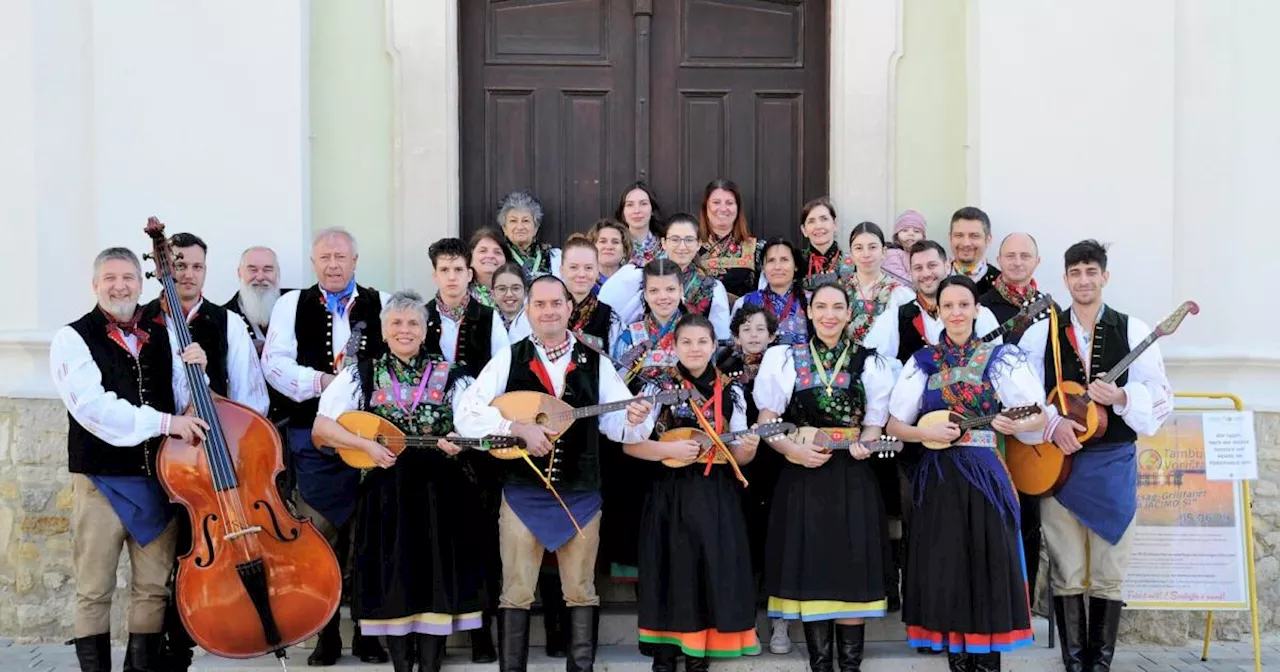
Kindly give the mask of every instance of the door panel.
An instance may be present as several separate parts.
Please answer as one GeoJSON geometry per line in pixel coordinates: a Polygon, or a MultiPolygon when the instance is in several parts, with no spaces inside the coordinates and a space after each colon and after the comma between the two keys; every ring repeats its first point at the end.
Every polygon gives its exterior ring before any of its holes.
{"type": "Polygon", "coordinates": [[[464,233],[492,224],[498,199],[513,189],[532,189],[544,205],[543,238],[558,244],[571,232],[584,230],[598,217],[611,215],[621,188],[645,171],[666,213],[697,210],[705,184],[721,176],[736,181],[743,191],[743,206],[755,235],[797,237],[796,220],[804,200],[827,193],[827,116],[828,2],[824,0],[461,0],[461,177],[464,233]]]}
{"type": "Polygon", "coordinates": [[[498,201],[511,190],[530,189],[542,202],[544,213],[541,237],[558,244],[570,233],[588,228],[602,213],[611,210],[616,193],[631,178],[634,163],[633,84],[634,55],[630,30],[630,0],[461,0],[461,142],[462,226],[464,234],[494,223],[498,201]]]}

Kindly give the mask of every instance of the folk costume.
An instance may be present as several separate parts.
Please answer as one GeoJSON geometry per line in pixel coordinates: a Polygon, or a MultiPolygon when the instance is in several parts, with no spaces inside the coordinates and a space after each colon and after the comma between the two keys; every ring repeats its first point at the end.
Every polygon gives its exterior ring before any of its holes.
{"type": "Polygon", "coordinates": [[[528,283],[539,277],[550,274],[560,278],[560,271],[562,252],[560,248],[554,248],[550,244],[535,240],[526,250],[512,242],[506,244],[506,258],[520,265],[524,270],[528,283]]]}
{"type": "Polygon", "coordinates": [[[714,238],[704,243],[698,258],[706,269],[709,276],[718,280],[728,293],[736,297],[741,297],[755,290],[759,279],[759,271],[763,266],[763,248],[753,236],[740,241],[731,233],[723,237],[714,238]]]}
{"type": "MultiPolygon", "coordinates": [[[[258,356],[260,362],[261,349],[265,347],[266,336],[269,330],[269,325],[262,325],[252,324],[250,319],[245,316],[244,309],[240,301],[240,294],[238,290],[223,307],[230,312],[238,314],[242,317],[258,356]]],[[[282,436],[287,426],[287,420],[292,412],[293,401],[267,384],[266,386],[270,404],[267,416],[281,430],[282,436]]],[[[286,459],[286,470],[291,472],[291,467],[286,459]]],[[[286,289],[281,292],[286,293],[294,290],[286,289]]]]}
{"type": "MultiPolygon", "coordinates": [[[[499,667],[504,670],[524,670],[527,664],[529,611],[544,550],[556,552],[565,600],[569,607],[569,662],[579,670],[591,670],[594,661],[599,599],[593,583],[601,516],[599,433],[619,442],[635,442],[643,438],[626,421],[624,410],[580,419],[556,441],[551,455],[508,462],[503,468],[503,499],[498,523],[503,572],[503,586],[500,601],[502,643],[499,667]],[[556,489],[547,488],[545,477],[556,489]]],[[[464,395],[456,420],[459,433],[471,437],[508,433],[512,424],[489,402],[509,391],[536,391],[557,397],[576,408],[628,400],[632,396],[611,365],[568,333],[565,342],[549,348],[534,336],[521,340],[496,354],[464,395]]]]}
{"type": "MultiPolygon", "coordinates": [[[[1029,597],[1019,529],[1019,505],[1003,458],[1003,436],[988,428],[971,430],[945,450],[926,450],[914,475],[913,492],[915,509],[909,531],[903,617],[910,646],[948,652],[952,669],[999,670],[999,655],[1032,643],[1029,597]]],[[[919,350],[908,362],[893,391],[889,412],[899,421],[912,424],[923,414],[944,409],[969,417],[994,414],[1004,408],[1043,403],[1044,392],[1018,346],[985,343],[974,337],[958,345],[945,336],[938,346],[919,350]]],[[[1023,441],[1040,436],[1038,432],[1017,435],[1023,441]]]]}
{"type": "Polygon", "coordinates": [[[156,456],[177,410],[188,406],[191,396],[183,364],[162,323],[142,319],[142,307],[137,308],[131,320],[121,322],[97,307],[53,335],[50,352],[50,370],[54,384],[68,412],[67,450],[72,489],[71,527],[76,598],[74,620],[75,650],[82,670],[108,670],[111,665],[110,611],[121,547],[129,550],[132,570],[128,616],[129,637],[125,664],[150,669],[159,663],[167,598],[166,581],[173,568],[177,529],[169,502],[156,476],[156,456]]]}
{"type": "MultiPolygon", "coordinates": [[[[936,299],[922,296],[917,293],[914,298],[900,304],[896,309],[897,319],[884,319],[875,321],[863,344],[903,364],[922,347],[937,345],[945,331],[944,325],[939,317],[936,299]]],[[[981,306],[975,324],[975,334],[981,336],[996,330],[1000,324],[990,309],[981,306]]]]}
{"type": "MultiPolygon", "coordinates": [[[[885,577],[887,530],[883,505],[870,461],[854,459],[848,450],[836,450],[825,464],[813,469],[788,462],[783,465],[774,493],[768,532],[765,585],[769,595],[769,617],[803,621],[812,669],[819,672],[832,670],[833,620],[884,616],[887,607],[885,577]]],[[[879,356],[844,337],[832,348],[815,338],[806,344],[773,346],[766,352],[756,380],[755,401],[762,412],[768,410],[801,427],[838,428],[858,433],[865,426],[883,426],[888,419],[887,402],[894,383],[891,369],[879,356]]],[[[864,625],[836,625],[840,668],[851,672],[861,664],[864,625]]]]}
{"type": "Polygon", "coordinates": [[[763,307],[774,315],[778,322],[777,343],[790,345],[808,342],[808,329],[804,300],[797,296],[795,291],[790,289],[781,295],[767,287],[753,291],[740,298],[735,302],[732,313],[736,314],[744,305],[757,305],[763,307]]]}
{"type": "Polygon", "coordinates": [[[951,275],[964,275],[973,280],[977,288],[979,298],[993,288],[995,279],[1000,275],[1000,269],[988,263],[985,259],[973,264],[966,264],[954,259],[951,263],[951,275]]]}
{"type": "MultiPolygon", "coordinates": [[[[479,494],[464,473],[462,456],[450,456],[437,449],[412,447],[399,454],[393,467],[368,469],[361,476],[356,512],[353,616],[366,636],[385,636],[396,670],[410,670],[414,647],[424,672],[438,672],[444,656],[444,643],[448,634],[481,628],[481,611],[484,606],[485,560],[482,546],[471,542],[476,529],[485,529],[479,494]]],[[[471,379],[460,366],[453,366],[437,353],[425,348],[408,363],[389,353],[344,370],[321,395],[318,415],[335,420],[346,411],[363,410],[380,416],[410,436],[445,436],[454,430],[454,413],[471,379]]]]}
{"type": "Polygon", "coordinates": [[[809,292],[819,285],[832,282],[846,284],[849,278],[856,273],[856,269],[851,259],[841,251],[837,243],[833,241],[825,252],[817,250],[811,243],[807,244],[802,252],[799,262],[800,269],[804,276],[804,288],[809,292]]]}
{"type": "MultiPolygon", "coordinates": [[[[348,352],[354,353],[354,360],[380,357],[387,349],[381,335],[381,308],[390,295],[356,284],[354,277],[341,292],[331,293],[316,285],[282,295],[273,310],[262,361],[268,384],[297,403],[285,437],[294,463],[297,481],[293,499],[298,515],[309,517],[342,558],[345,544],[340,544],[356,506],[359,473],[342,462],[336,455],[313,447],[310,434],[318,409],[323,374],[335,375],[354,362],[348,360],[348,352]],[[356,327],[363,324],[359,340],[351,340],[356,327]]],[[[308,660],[332,665],[342,650],[338,612],[320,634],[317,646],[308,660]]],[[[357,626],[352,652],[363,659],[387,661],[375,638],[362,637],[357,626]]]]}
{"type": "Polygon", "coordinates": [[[632,253],[629,263],[637,267],[641,268],[648,263],[660,257],[662,251],[659,237],[650,229],[643,240],[639,241],[632,240],[632,253]]]}
{"type": "MultiPolygon", "coordinates": [[[[270,411],[271,401],[261,369],[258,354],[244,320],[237,314],[223,307],[200,299],[185,316],[192,339],[206,352],[207,363],[204,369],[212,391],[244,405],[265,416],[270,411]]],[[[192,659],[195,645],[182,623],[177,609],[176,584],[177,562],[175,558],[169,580],[170,596],[165,614],[164,645],[167,668],[175,671],[187,669],[192,659]]],[[[190,551],[192,536],[190,519],[178,505],[172,504],[177,524],[177,541],[175,551],[177,558],[190,551]]],[[[168,320],[161,307],[161,299],[156,299],[142,307],[142,319],[165,325],[171,345],[178,343],[176,328],[168,320]]]]}
{"type": "MultiPolygon", "coordinates": [[[[1051,563],[1050,578],[1066,669],[1107,669],[1113,657],[1122,606],[1122,586],[1129,559],[1131,531],[1137,504],[1137,468],[1135,443],[1138,435],[1154,436],[1173,410],[1173,397],[1158,344],[1151,344],[1114,383],[1126,392],[1123,406],[1102,406],[1109,418],[1106,432],[1087,441],[1073,456],[1071,473],[1060,492],[1040,499],[1043,534],[1051,563]]],[[[1102,372],[1111,370],[1152,332],[1143,321],[1103,305],[1092,330],[1086,329],[1070,308],[1058,318],[1057,342],[1061,358],[1060,368],[1051,343],[1050,322],[1041,321],[1029,328],[1021,341],[1046,390],[1056,388],[1059,378],[1086,384],[1102,372]]],[[[1050,421],[1041,440],[1048,441],[1060,420],[1058,406],[1049,405],[1050,421]]]]}
{"type": "MultiPolygon", "coordinates": [[[[730,320],[730,305],[725,285],[714,277],[700,271],[692,264],[679,274],[684,296],[684,312],[700,314],[708,318],[714,326],[716,339],[722,342],[731,341],[730,320]]],[[[629,264],[621,268],[605,282],[598,295],[600,301],[611,306],[622,324],[631,324],[640,320],[645,311],[643,292],[643,268],[629,264]]]]}
{"type": "MultiPolygon", "coordinates": [[[[639,530],[639,640],[653,652],[655,671],[674,672],[677,652],[685,655],[688,669],[705,669],[707,658],[728,658],[760,652],[755,627],[755,585],[750,568],[748,531],[742,513],[739,491],[743,488],[729,464],[707,465],[700,462],[683,468],[662,467],[645,498],[639,530]]],[[[710,365],[701,376],[693,376],[680,364],[673,371],[674,384],[692,391],[692,402],[707,424],[718,434],[747,429],[746,406],[742,386],[710,365]]],[[[703,428],[688,402],[655,409],[642,428],[656,440],[663,432],[678,428],[703,428]]],[[[667,386],[647,385],[643,394],[654,395],[667,386]]]]}
{"type": "Polygon", "coordinates": [[[876,281],[869,287],[860,287],[856,272],[844,281],[852,316],[848,331],[855,342],[861,344],[866,342],[867,336],[880,315],[886,312],[892,313],[899,306],[909,302],[914,298],[914,293],[884,273],[880,273],[876,281]]]}

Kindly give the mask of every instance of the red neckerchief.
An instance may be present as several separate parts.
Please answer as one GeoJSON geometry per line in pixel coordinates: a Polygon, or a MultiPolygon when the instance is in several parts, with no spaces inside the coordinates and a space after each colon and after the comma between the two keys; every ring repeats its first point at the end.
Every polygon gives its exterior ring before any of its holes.
{"type": "Polygon", "coordinates": [[[809,250],[809,267],[807,277],[817,275],[836,272],[838,267],[838,262],[841,256],[838,246],[833,242],[828,253],[829,255],[817,252],[810,243],[809,250]]]}
{"type": "MultiPolygon", "coordinates": [[[[708,409],[712,409],[715,431],[717,436],[723,433],[723,415],[722,408],[723,386],[723,377],[713,367],[712,372],[715,382],[712,397],[700,405],[696,401],[690,400],[703,418],[707,416],[708,409]]],[[[708,450],[704,472],[704,476],[709,475],[711,469],[714,464],[716,450],[708,450]]],[[[692,382],[685,378],[682,383],[685,388],[699,394],[692,382]]],[[[713,441],[719,441],[714,436],[713,441]]]]}
{"type": "Polygon", "coordinates": [[[136,307],[132,317],[127,321],[121,322],[99,306],[99,309],[108,321],[105,326],[108,337],[131,354],[134,354],[121,334],[133,335],[136,339],[139,353],[149,340],[149,334],[138,325],[143,312],[140,306],[136,307]]]}
{"type": "Polygon", "coordinates": [[[993,284],[998,293],[1011,305],[1016,306],[1022,306],[1030,299],[1039,294],[1037,284],[1033,278],[1026,287],[1018,287],[1011,285],[1006,281],[1005,276],[1002,274],[996,278],[993,284]]]}
{"type": "MultiPolygon", "coordinates": [[[[559,397],[555,392],[554,386],[547,370],[541,359],[535,353],[530,366],[533,371],[548,394],[559,397]]],[[[565,373],[566,376],[575,369],[575,362],[571,359],[565,373]]]]}
{"type": "Polygon", "coordinates": [[[917,303],[921,308],[921,312],[914,317],[912,321],[915,328],[925,342],[928,343],[928,339],[923,319],[923,314],[928,313],[931,318],[937,319],[938,309],[936,303],[931,307],[929,306],[930,302],[921,294],[917,293],[917,303]]]}

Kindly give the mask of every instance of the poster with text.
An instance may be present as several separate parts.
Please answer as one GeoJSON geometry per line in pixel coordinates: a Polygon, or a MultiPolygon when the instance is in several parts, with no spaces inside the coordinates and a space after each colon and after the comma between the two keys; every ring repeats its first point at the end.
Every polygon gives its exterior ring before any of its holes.
{"type": "Polygon", "coordinates": [[[1137,443],[1138,508],[1132,536],[1130,562],[1124,586],[1124,600],[1130,609],[1248,610],[1248,596],[1242,490],[1237,482],[1207,480],[1205,470],[1204,429],[1200,413],[1184,412],[1175,413],[1154,437],[1140,437],[1137,443]]]}

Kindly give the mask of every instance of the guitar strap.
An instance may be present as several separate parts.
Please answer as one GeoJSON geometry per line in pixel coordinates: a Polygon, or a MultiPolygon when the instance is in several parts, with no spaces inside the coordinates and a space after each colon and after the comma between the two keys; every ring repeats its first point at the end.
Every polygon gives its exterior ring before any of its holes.
{"type": "MultiPolygon", "coordinates": [[[[1055,365],[1055,370],[1056,386],[1060,391],[1063,382],[1062,375],[1062,362],[1057,308],[1050,308],[1050,335],[1055,365]]],[[[1065,418],[1067,414],[1065,395],[1059,393],[1059,405],[1062,416],[1065,418]]]]}
{"type": "MultiPolygon", "coordinates": [[[[731,452],[720,439],[714,428],[710,424],[699,410],[691,398],[688,402],[695,417],[702,429],[710,438],[716,450],[724,454],[728,463],[733,470],[737,479],[742,483],[744,487],[748,486],[748,482],[742,472],[731,452]]],[[[709,451],[709,460],[707,466],[708,472],[712,462],[714,453],[709,451]]]]}

